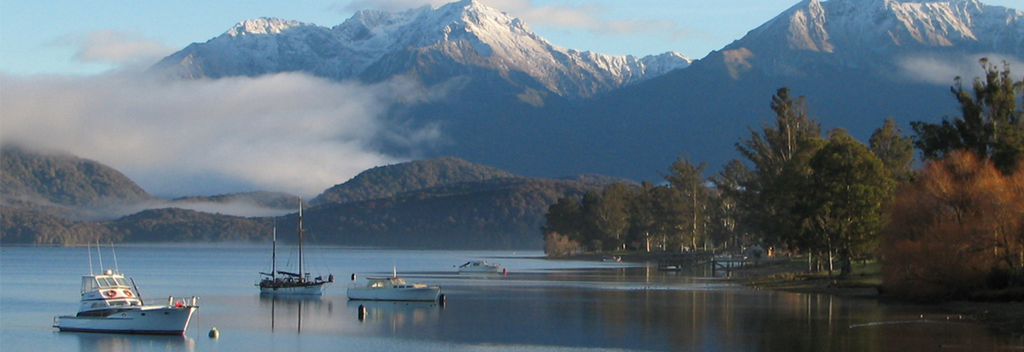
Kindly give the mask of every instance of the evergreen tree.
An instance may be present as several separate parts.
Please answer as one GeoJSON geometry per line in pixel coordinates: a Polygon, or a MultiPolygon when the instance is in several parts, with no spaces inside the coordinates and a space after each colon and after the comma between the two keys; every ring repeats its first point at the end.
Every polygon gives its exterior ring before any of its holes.
{"type": "Polygon", "coordinates": [[[547,242],[563,242],[584,243],[583,234],[581,230],[583,226],[582,207],[575,197],[564,197],[558,199],[556,203],[549,206],[548,211],[545,215],[546,224],[541,228],[547,242]]]}
{"type": "Polygon", "coordinates": [[[678,191],[666,186],[660,186],[652,189],[651,194],[652,198],[654,225],[652,239],[655,243],[660,243],[659,247],[665,250],[672,248],[681,248],[686,244],[681,241],[686,222],[685,203],[678,191]]]}
{"type": "Polygon", "coordinates": [[[745,192],[743,185],[748,183],[753,176],[751,170],[737,159],[733,159],[723,167],[721,171],[709,179],[717,191],[714,204],[716,208],[714,219],[714,231],[721,242],[726,243],[728,247],[739,248],[749,244],[744,235],[750,231],[743,226],[746,222],[742,217],[744,213],[739,206],[748,202],[744,197],[749,196],[749,192],[745,192]]]}
{"type": "Polygon", "coordinates": [[[694,165],[687,159],[679,158],[670,166],[670,174],[664,177],[679,195],[681,200],[682,211],[685,215],[685,229],[680,233],[683,237],[679,243],[689,242],[688,246],[692,249],[696,249],[706,238],[705,230],[708,220],[708,208],[709,193],[702,175],[707,163],[694,165]]]}
{"type": "Polygon", "coordinates": [[[628,242],[633,244],[634,247],[650,252],[654,233],[656,232],[654,195],[653,194],[655,186],[647,181],[643,181],[637,193],[631,200],[629,204],[629,211],[628,242]]]}
{"type": "Polygon", "coordinates": [[[892,178],[898,181],[908,181],[912,172],[911,166],[913,162],[913,138],[902,136],[902,130],[900,130],[892,118],[887,118],[883,126],[875,131],[871,136],[869,140],[869,149],[880,159],[892,178]]]}
{"type": "Polygon", "coordinates": [[[827,144],[817,151],[809,162],[812,173],[806,186],[797,191],[799,200],[794,210],[802,220],[804,235],[804,247],[829,259],[828,266],[830,276],[833,268],[832,258],[838,257],[844,276],[851,272],[851,257],[859,253],[865,253],[877,243],[882,221],[882,208],[892,197],[893,181],[881,161],[862,144],[848,135],[844,129],[832,130],[827,144]]]}
{"type": "Polygon", "coordinates": [[[748,201],[742,205],[749,216],[744,219],[749,222],[752,229],[756,229],[768,244],[773,245],[787,244],[799,247],[800,220],[791,211],[796,202],[795,193],[805,185],[810,170],[807,165],[809,159],[822,145],[820,124],[809,118],[804,105],[804,98],[790,99],[788,88],[781,88],[772,99],[771,109],[776,113],[775,125],[764,125],[760,133],[750,127],[750,138],[742,141],[736,145],[739,152],[753,164],[753,174],[741,187],[749,194],[743,197],[748,201]]]}
{"type": "Polygon", "coordinates": [[[584,212],[584,219],[592,230],[593,239],[599,240],[601,244],[597,249],[606,250],[624,249],[626,243],[625,239],[629,222],[628,204],[633,195],[633,190],[628,186],[622,183],[613,183],[605,188],[598,196],[585,197],[583,206],[584,212]]]}
{"type": "Polygon", "coordinates": [[[1011,172],[1024,156],[1024,108],[1018,108],[1018,93],[1024,99],[1024,82],[1015,82],[1011,75],[1009,64],[1004,62],[1002,71],[986,59],[981,59],[980,63],[985,72],[985,78],[975,78],[971,91],[965,90],[961,80],[958,76],[951,90],[960,105],[961,115],[950,120],[945,118],[940,124],[920,122],[911,122],[916,135],[914,145],[921,150],[925,159],[938,160],[956,150],[967,150],[984,159],[991,159],[1000,171],[1007,173],[1011,172]]]}

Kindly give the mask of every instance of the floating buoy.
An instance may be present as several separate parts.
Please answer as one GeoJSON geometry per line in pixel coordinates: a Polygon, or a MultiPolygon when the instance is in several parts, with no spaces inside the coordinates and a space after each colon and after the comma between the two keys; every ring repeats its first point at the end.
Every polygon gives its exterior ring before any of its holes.
{"type": "Polygon", "coordinates": [[[212,338],[218,338],[220,334],[218,329],[215,327],[214,327],[210,330],[209,335],[209,337],[212,338]]]}
{"type": "Polygon", "coordinates": [[[364,305],[360,305],[358,308],[358,318],[360,322],[364,321],[366,316],[366,308],[364,305]]]}
{"type": "Polygon", "coordinates": [[[502,271],[502,275],[507,275],[507,268],[503,268],[502,271]]]}
{"type": "Polygon", "coordinates": [[[351,274],[351,281],[355,281],[357,277],[355,273],[351,274]]]}
{"type": "Polygon", "coordinates": [[[444,307],[446,303],[446,295],[444,294],[440,294],[438,297],[438,304],[442,307],[444,307]]]}

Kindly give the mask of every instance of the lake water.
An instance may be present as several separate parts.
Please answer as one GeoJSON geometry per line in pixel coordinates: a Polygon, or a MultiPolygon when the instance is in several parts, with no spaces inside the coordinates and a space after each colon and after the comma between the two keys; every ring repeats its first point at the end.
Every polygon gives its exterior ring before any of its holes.
{"type": "MultiPolygon", "coordinates": [[[[882,304],[877,301],[757,290],[734,286],[704,273],[662,272],[636,264],[545,260],[539,252],[403,251],[322,247],[306,251],[314,275],[332,273],[339,279],[318,299],[277,299],[260,296],[254,286],[259,271],[270,271],[270,250],[261,246],[163,245],[115,247],[118,270],[135,279],[144,298],[160,301],[169,296],[200,296],[200,308],[184,337],[148,336],[59,332],[51,327],[53,317],[76,312],[81,276],[89,273],[89,251],[85,248],[0,247],[0,349],[6,351],[582,351],[904,351],[1024,349],[1023,340],[991,333],[980,324],[920,307],[882,304]],[[344,295],[350,276],[387,275],[395,268],[407,281],[441,285],[446,298],[446,304],[349,302],[344,295]],[[480,276],[458,275],[455,267],[474,258],[503,264],[508,275],[480,276]],[[222,333],[216,340],[206,336],[214,326],[222,333]],[[360,321],[358,306],[365,304],[367,315],[360,321]]],[[[102,249],[103,269],[116,267],[109,247],[102,249]]],[[[93,271],[101,270],[96,249],[92,249],[93,271]]],[[[289,264],[287,251],[279,253],[279,266],[289,264]]]]}

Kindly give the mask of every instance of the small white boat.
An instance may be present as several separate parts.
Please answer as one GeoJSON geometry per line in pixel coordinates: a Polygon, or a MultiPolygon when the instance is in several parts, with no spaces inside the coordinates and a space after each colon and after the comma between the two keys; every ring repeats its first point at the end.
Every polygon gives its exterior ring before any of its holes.
{"type": "Polygon", "coordinates": [[[371,277],[367,278],[368,282],[365,286],[355,286],[348,288],[347,293],[348,299],[353,300],[390,301],[437,301],[440,295],[441,290],[439,286],[428,286],[424,284],[412,283],[406,283],[404,279],[392,276],[394,277],[371,277]]]}
{"type": "Polygon", "coordinates": [[[489,263],[485,261],[470,261],[458,267],[460,274],[488,274],[499,273],[502,269],[500,265],[495,263],[489,263]]]}
{"type": "Polygon", "coordinates": [[[82,280],[80,309],[75,316],[59,316],[54,318],[53,326],[61,331],[145,334],[183,335],[193,314],[199,308],[195,295],[189,299],[169,297],[166,305],[145,305],[139,296],[137,288],[122,274],[107,269],[103,274],[82,276],[82,280]]]}

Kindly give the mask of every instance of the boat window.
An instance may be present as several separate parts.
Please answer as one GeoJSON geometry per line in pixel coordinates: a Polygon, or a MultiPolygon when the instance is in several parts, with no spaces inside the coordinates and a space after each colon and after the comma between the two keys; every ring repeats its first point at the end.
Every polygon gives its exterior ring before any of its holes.
{"type": "Polygon", "coordinates": [[[114,279],[118,287],[129,287],[128,281],[125,278],[121,277],[115,277],[114,279]]]}
{"type": "Polygon", "coordinates": [[[94,291],[98,289],[99,285],[94,277],[83,277],[82,284],[82,289],[83,295],[85,292],[89,292],[94,291]]]}

